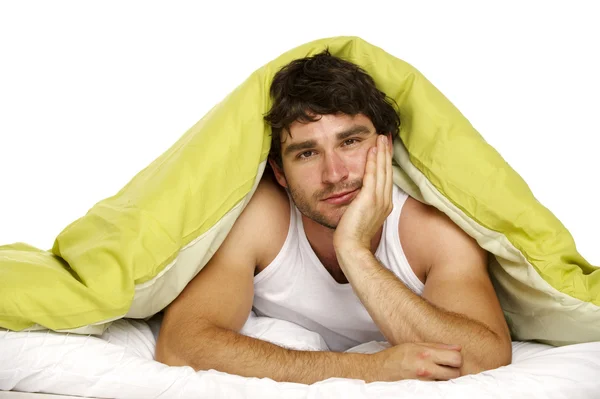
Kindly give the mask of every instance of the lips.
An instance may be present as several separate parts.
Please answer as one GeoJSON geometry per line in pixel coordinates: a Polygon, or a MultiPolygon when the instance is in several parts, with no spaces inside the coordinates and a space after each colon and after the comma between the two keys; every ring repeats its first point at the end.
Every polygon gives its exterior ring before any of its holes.
{"type": "Polygon", "coordinates": [[[349,191],[333,195],[325,199],[326,200],[341,197],[350,193],[356,190],[351,190],[353,191],[349,191]]]}
{"type": "Polygon", "coordinates": [[[354,190],[350,191],[333,195],[323,200],[324,201],[328,203],[335,204],[341,204],[349,202],[353,199],[358,192],[358,188],[354,190]]]}

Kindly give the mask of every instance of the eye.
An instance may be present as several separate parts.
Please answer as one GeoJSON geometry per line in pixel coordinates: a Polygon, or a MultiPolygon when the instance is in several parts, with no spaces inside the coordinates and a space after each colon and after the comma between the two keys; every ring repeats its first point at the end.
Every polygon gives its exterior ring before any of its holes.
{"type": "Polygon", "coordinates": [[[306,151],[304,152],[299,154],[298,157],[300,159],[306,159],[310,157],[313,153],[315,151],[306,151]]]}
{"type": "Polygon", "coordinates": [[[343,142],[344,145],[347,146],[352,145],[358,142],[359,140],[352,138],[354,139],[348,139],[343,142]]]}

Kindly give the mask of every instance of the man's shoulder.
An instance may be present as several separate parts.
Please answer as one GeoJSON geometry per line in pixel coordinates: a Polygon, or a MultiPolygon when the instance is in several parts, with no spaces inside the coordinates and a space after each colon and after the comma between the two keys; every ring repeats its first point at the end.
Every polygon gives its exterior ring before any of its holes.
{"type": "MultiPolygon", "coordinates": [[[[247,205],[248,211],[263,216],[269,216],[268,219],[276,219],[287,215],[287,219],[289,219],[290,206],[288,197],[285,191],[276,181],[269,169],[264,172],[255,192],[247,205]]],[[[268,223],[268,220],[263,220],[268,223]]]]}
{"type": "Polygon", "coordinates": [[[405,256],[409,264],[419,279],[424,283],[431,264],[429,255],[431,251],[431,244],[427,237],[431,234],[428,232],[431,213],[431,207],[409,196],[408,197],[402,207],[397,227],[401,246],[405,256]]]}
{"type": "Polygon", "coordinates": [[[398,229],[402,245],[408,258],[420,267],[426,276],[429,272],[431,267],[443,256],[447,255],[454,248],[463,248],[465,243],[472,240],[467,234],[444,213],[433,206],[421,202],[409,196],[403,207],[399,222],[398,229]]]}
{"type": "Polygon", "coordinates": [[[400,218],[399,229],[402,228],[402,222],[406,222],[411,229],[421,229],[422,233],[421,236],[434,236],[442,240],[449,238],[453,238],[457,236],[468,236],[450,217],[440,210],[433,206],[419,201],[411,197],[408,197],[400,218]]]}
{"type": "Polygon", "coordinates": [[[259,265],[265,262],[270,263],[269,259],[278,253],[286,239],[290,221],[290,202],[285,190],[278,184],[267,168],[248,204],[234,225],[234,229],[240,231],[243,236],[246,245],[251,245],[256,255],[259,265]]]}

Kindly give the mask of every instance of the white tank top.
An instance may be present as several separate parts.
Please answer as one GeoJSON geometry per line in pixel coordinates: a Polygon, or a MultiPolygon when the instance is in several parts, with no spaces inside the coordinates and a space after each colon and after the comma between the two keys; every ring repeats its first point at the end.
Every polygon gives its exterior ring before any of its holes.
{"type": "MultiPolygon", "coordinates": [[[[350,284],[339,284],[327,271],[316,255],[306,237],[300,212],[290,200],[291,209],[290,224],[287,237],[279,253],[269,265],[254,277],[254,294],[253,309],[257,316],[265,316],[289,321],[321,335],[330,349],[334,351],[343,351],[368,341],[385,341],[384,337],[353,290],[350,284]]],[[[408,195],[395,185],[393,191],[393,210],[384,222],[382,236],[374,256],[390,270],[410,289],[418,295],[422,294],[424,286],[412,270],[401,247],[398,229],[400,214],[408,195]]]]}

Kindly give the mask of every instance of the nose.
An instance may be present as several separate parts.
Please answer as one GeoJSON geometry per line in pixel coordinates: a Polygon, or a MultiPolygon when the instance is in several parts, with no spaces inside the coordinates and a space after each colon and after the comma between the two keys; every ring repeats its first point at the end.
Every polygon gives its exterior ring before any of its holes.
{"type": "Polygon", "coordinates": [[[334,152],[331,152],[323,157],[324,162],[322,174],[322,180],[324,183],[335,184],[348,178],[349,173],[344,161],[339,155],[334,152]]]}

